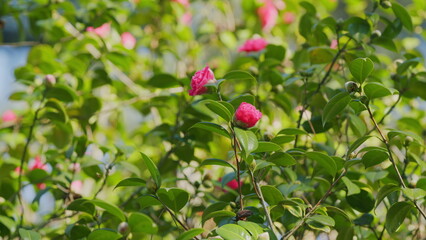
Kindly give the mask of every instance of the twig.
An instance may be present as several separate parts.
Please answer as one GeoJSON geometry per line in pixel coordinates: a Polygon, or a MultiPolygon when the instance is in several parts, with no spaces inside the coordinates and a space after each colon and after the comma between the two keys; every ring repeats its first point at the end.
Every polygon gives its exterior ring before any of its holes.
{"type": "MultiPolygon", "coordinates": [[[[307,96],[305,96],[304,104],[302,108],[299,112],[299,117],[297,123],[297,128],[300,128],[302,118],[303,114],[310,106],[311,105],[307,102],[311,96],[313,96],[318,93],[323,85],[325,84],[329,77],[333,68],[341,54],[344,52],[347,46],[352,39],[353,38],[349,38],[347,42],[344,44],[342,48],[338,50],[337,54],[333,58],[329,68],[324,76],[318,85],[315,91],[311,94],[309,98],[307,96]]],[[[297,145],[298,135],[296,133],[295,138],[295,142],[294,146],[296,149],[297,145]]]]}
{"type": "Polygon", "coordinates": [[[241,189],[240,174],[240,162],[238,159],[237,147],[238,141],[236,137],[235,131],[231,128],[233,133],[233,137],[234,141],[233,148],[236,161],[237,171],[237,180],[239,196],[240,206],[240,210],[243,210],[243,197],[241,189]]]}
{"type": "MultiPolygon", "coordinates": [[[[370,118],[381,137],[382,142],[384,143],[388,152],[389,156],[389,160],[390,160],[395,171],[398,177],[398,179],[400,183],[403,188],[407,188],[407,187],[397,166],[392,154],[392,152],[390,148],[390,145],[387,139],[384,134],[383,134],[374,117],[369,106],[367,104],[366,107],[369,114],[370,118]]],[[[424,218],[426,219],[426,214],[423,210],[418,204],[416,200],[411,200],[424,218]]]]}
{"type": "Polygon", "coordinates": [[[270,212],[266,205],[265,200],[262,193],[258,182],[257,182],[255,177],[252,171],[250,169],[249,171],[252,181],[255,191],[255,192],[258,197],[265,212],[266,218],[269,226],[276,237],[277,235],[277,233],[271,217],[270,214],[270,212]]]}
{"type": "Polygon", "coordinates": [[[333,189],[343,176],[345,176],[347,171],[344,169],[337,179],[336,178],[327,191],[322,197],[306,214],[298,223],[295,227],[294,227],[280,239],[284,240],[287,239],[295,233],[305,222],[317,209],[326,199],[331,193],[333,189]]]}
{"type": "Polygon", "coordinates": [[[33,136],[33,132],[37,121],[39,112],[41,111],[46,94],[47,90],[43,91],[43,96],[39,106],[35,112],[29,131],[25,146],[24,145],[23,153],[20,160],[19,174],[18,179],[18,195],[17,193],[19,204],[20,204],[21,212],[19,223],[19,226],[22,226],[24,218],[24,208],[21,195],[20,193],[22,186],[22,177],[23,169],[27,155],[28,149],[33,136]]]}

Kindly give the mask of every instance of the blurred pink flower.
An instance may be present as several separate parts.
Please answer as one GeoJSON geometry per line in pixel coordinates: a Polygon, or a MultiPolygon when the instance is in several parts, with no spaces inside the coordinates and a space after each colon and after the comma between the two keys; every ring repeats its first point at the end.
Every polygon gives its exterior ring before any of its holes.
{"type": "Polygon", "coordinates": [[[29,164],[29,168],[31,171],[37,169],[41,169],[47,171],[47,167],[44,163],[43,164],[41,159],[40,156],[37,156],[35,157],[33,162],[29,164]]]}
{"type": "Polygon", "coordinates": [[[81,170],[81,167],[79,163],[71,163],[73,164],[69,165],[69,170],[77,173],[81,170]]]}
{"type": "Polygon", "coordinates": [[[191,12],[187,11],[188,12],[185,12],[182,16],[180,20],[182,23],[182,24],[186,25],[190,25],[192,20],[192,16],[191,12]]]}
{"type": "Polygon", "coordinates": [[[294,22],[296,17],[294,13],[292,12],[285,12],[283,15],[283,22],[286,24],[290,24],[294,22]]]}
{"type": "Polygon", "coordinates": [[[72,192],[76,193],[81,194],[83,185],[83,182],[81,180],[77,180],[72,182],[70,188],[71,192],[72,192]]]}
{"type": "Polygon", "coordinates": [[[191,80],[191,88],[189,91],[189,95],[193,96],[197,95],[201,95],[207,91],[207,88],[203,86],[210,82],[214,82],[215,80],[214,74],[211,69],[207,66],[205,68],[195,73],[191,80]]]}
{"type": "Polygon", "coordinates": [[[110,23],[105,23],[99,27],[96,28],[92,27],[88,27],[87,26],[86,31],[95,33],[97,35],[103,38],[105,38],[109,33],[111,28],[110,23]]]}
{"type": "Polygon", "coordinates": [[[136,43],[136,39],[132,34],[128,32],[125,32],[121,34],[121,42],[123,46],[127,49],[133,49],[135,47],[136,43]]]}
{"type": "Polygon", "coordinates": [[[337,49],[338,45],[338,41],[335,39],[334,38],[331,42],[330,47],[332,49],[337,49]]]}
{"type": "Polygon", "coordinates": [[[263,50],[267,45],[268,44],[266,40],[262,38],[254,38],[246,41],[238,50],[240,52],[257,52],[263,50]]]}
{"type": "Polygon", "coordinates": [[[17,119],[17,117],[15,113],[11,110],[9,110],[5,111],[2,115],[2,121],[5,122],[15,122],[17,119]]]}
{"type": "Polygon", "coordinates": [[[271,0],[264,0],[264,5],[259,8],[258,8],[257,12],[259,17],[261,21],[263,30],[268,31],[272,29],[275,25],[277,21],[278,14],[278,10],[277,9],[274,5],[271,0]]]}
{"type": "Polygon", "coordinates": [[[173,0],[171,1],[179,3],[186,7],[189,6],[189,0],[173,0]]]}
{"type": "MultiPolygon", "coordinates": [[[[239,189],[238,188],[238,183],[236,179],[232,179],[234,180],[229,181],[226,185],[232,189],[235,190],[239,189]]],[[[222,178],[219,178],[218,181],[221,182],[222,180],[222,178]]],[[[240,185],[244,184],[242,183],[244,182],[240,181],[240,185]]],[[[224,189],[221,189],[225,192],[228,192],[224,189]]]]}
{"type": "Polygon", "coordinates": [[[256,107],[251,104],[244,102],[242,102],[236,111],[234,117],[234,121],[237,126],[244,128],[249,128],[254,126],[259,121],[262,116],[262,114],[258,109],[257,111],[256,107]]]}
{"type": "Polygon", "coordinates": [[[44,183],[40,183],[36,184],[37,188],[41,190],[45,189],[46,188],[46,184],[44,183]]]}

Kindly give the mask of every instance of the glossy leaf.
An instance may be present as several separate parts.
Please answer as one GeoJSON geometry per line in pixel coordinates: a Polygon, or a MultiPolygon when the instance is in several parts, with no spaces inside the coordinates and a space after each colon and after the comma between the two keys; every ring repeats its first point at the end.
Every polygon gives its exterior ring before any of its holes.
{"type": "Polygon", "coordinates": [[[397,202],[391,206],[386,215],[386,219],[385,224],[386,230],[390,233],[392,233],[396,232],[413,207],[414,206],[410,203],[406,202],[397,202]]]}
{"type": "Polygon", "coordinates": [[[189,200],[189,193],[181,189],[176,188],[172,188],[167,190],[163,188],[162,188],[157,191],[157,194],[159,198],[164,204],[175,212],[177,212],[185,206],[189,200]]]}
{"type": "Polygon", "coordinates": [[[349,69],[352,75],[359,83],[363,83],[366,78],[371,74],[374,68],[374,64],[371,59],[367,58],[358,58],[354,60],[349,64],[349,69]]]}
{"type": "Polygon", "coordinates": [[[403,6],[396,2],[392,2],[392,9],[395,15],[402,23],[407,30],[412,31],[413,31],[413,25],[411,17],[407,10],[403,6]]]}
{"type": "Polygon", "coordinates": [[[121,221],[125,221],[126,219],[125,215],[124,215],[123,211],[116,206],[102,200],[94,199],[96,200],[91,200],[90,202],[99,207],[103,209],[113,215],[120,219],[121,221]]]}
{"type": "Polygon", "coordinates": [[[116,240],[121,238],[122,236],[118,233],[114,231],[103,229],[97,229],[90,233],[87,239],[90,240],[116,240]]]}
{"type": "Polygon", "coordinates": [[[349,93],[345,92],[341,92],[332,97],[328,103],[326,105],[322,116],[322,120],[323,126],[329,121],[334,118],[344,110],[351,100],[349,93]]]}
{"type": "Polygon", "coordinates": [[[252,239],[249,233],[242,227],[238,225],[234,224],[226,224],[217,229],[216,231],[223,239],[228,240],[250,240],[252,239]]]}
{"type": "Polygon", "coordinates": [[[246,155],[247,156],[258,148],[258,142],[257,138],[255,134],[249,130],[245,130],[238,128],[234,128],[237,140],[238,140],[243,150],[245,151],[246,155]]]}
{"type": "Polygon", "coordinates": [[[258,147],[253,151],[254,153],[263,152],[270,152],[282,150],[282,148],[278,145],[272,142],[259,141],[258,143],[258,147]]]}
{"type": "Polygon", "coordinates": [[[267,161],[271,162],[278,166],[285,167],[293,165],[297,163],[295,159],[289,154],[284,152],[279,152],[272,154],[268,159],[267,157],[267,161]]]}
{"type": "Polygon", "coordinates": [[[363,88],[366,95],[369,99],[381,98],[382,97],[388,96],[393,94],[393,91],[386,87],[382,84],[377,82],[370,82],[365,85],[364,88],[363,88]]]}
{"type": "Polygon", "coordinates": [[[348,190],[347,194],[348,196],[356,194],[359,194],[361,190],[360,189],[357,185],[353,183],[350,179],[345,176],[341,178],[343,179],[342,180],[346,186],[348,190]]]}
{"type": "Polygon", "coordinates": [[[209,101],[205,106],[218,115],[226,121],[229,122],[232,120],[232,116],[230,111],[225,106],[218,102],[214,101],[209,101]]]}
{"type": "Polygon", "coordinates": [[[380,188],[380,189],[376,197],[376,201],[375,206],[376,207],[383,201],[385,197],[386,197],[391,193],[400,190],[400,187],[396,185],[392,184],[387,184],[380,188]]]}
{"type": "Polygon", "coordinates": [[[158,229],[157,225],[155,224],[151,218],[146,215],[142,213],[134,212],[129,216],[128,223],[132,234],[142,234],[140,233],[147,234],[153,234],[157,233],[158,229]]]}
{"type": "Polygon", "coordinates": [[[261,190],[266,202],[270,205],[276,205],[282,201],[284,200],[284,198],[282,194],[276,187],[268,185],[263,185],[265,186],[261,186],[261,190]]]}
{"type": "Polygon", "coordinates": [[[200,122],[195,124],[190,128],[198,128],[213,132],[228,138],[231,138],[230,135],[227,130],[226,130],[221,126],[220,125],[208,122],[200,122]]]}
{"type": "Polygon", "coordinates": [[[144,186],[146,185],[146,181],[140,178],[128,178],[119,182],[115,187],[116,188],[120,187],[135,186],[144,186]]]}
{"type": "Polygon", "coordinates": [[[148,156],[143,153],[140,153],[144,162],[154,181],[157,189],[161,187],[161,185],[162,181],[161,176],[157,167],[154,163],[148,156]]]}
{"type": "Polygon", "coordinates": [[[319,166],[326,172],[332,176],[335,176],[337,171],[337,167],[335,161],[330,157],[329,156],[319,152],[307,152],[306,155],[308,158],[318,163],[319,166]]]}
{"type": "Polygon", "coordinates": [[[211,165],[215,165],[229,167],[236,171],[234,166],[228,162],[224,160],[220,159],[211,158],[203,161],[200,165],[200,166],[211,165]]]}
{"type": "Polygon", "coordinates": [[[381,150],[371,150],[369,151],[363,155],[362,160],[363,163],[366,169],[367,168],[381,163],[390,157],[389,156],[386,152],[385,152],[381,150]]]}
{"type": "Polygon", "coordinates": [[[189,240],[193,239],[198,235],[202,234],[205,230],[202,228],[193,228],[189,230],[180,235],[176,240],[189,240]]]}

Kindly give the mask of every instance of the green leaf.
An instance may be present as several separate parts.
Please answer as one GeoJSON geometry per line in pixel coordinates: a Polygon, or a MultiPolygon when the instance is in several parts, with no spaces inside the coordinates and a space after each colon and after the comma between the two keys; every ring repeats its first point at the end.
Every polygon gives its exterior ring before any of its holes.
{"type": "MultiPolygon", "coordinates": [[[[202,219],[202,224],[210,218],[205,218],[211,213],[221,210],[225,209],[229,204],[230,203],[224,202],[215,202],[204,209],[202,219]]],[[[231,217],[236,215],[235,214],[235,213],[228,211],[226,211],[231,213],[231,217]]]]}
{"type": "Polygon", "coordinates": [[[32,230],[28,230],[21,228],[19,230],[19,235],[21,236],[22,240],[39,240],[41,239],[41,235],[39,233],[32,230]]]}
{"type": "Polygon", "coordinates": [[[362,158],[362,161],[366,169],[367,168],[381,163],[384,161],[389,158],[389,157],[388,153],[378,149],[376,150],[371,150],[364,154],[362,158]]]}
{"type": "Polygon", "coordinates": [[[295,136],[291,135],[285,135],[283,136],[277,136],[272,139],[271,138],[271,142],[281,145],[279,144],[283,144],[291,142],[295,140],[295,136]]]}
{"type": "Polygon", "coordinates": [[[157,189],[161,187],[161,176],[157,167],[151,159],[143,153],[141,151],[140,155],[141,153],[143,160],[151,175],[156,185],[157,189]]]}
{"type": "Polygon", "coordinates": [[[234,224],[226,224],[216,230],[217,234],[222,237],[226,240],[250,240],[252,239],[249,233],[242,227],[238,225],[234,224]]]}
{"type": "Polygon", "coordinates": [[[337,167],[335,162],[332,158],[325,154],[318,152],[307,152],[306,155],[308,158],[312,160],[317,162],[325,171],[333,177],[335,176],[337,171],[337,167]]]}
{"type": "Polygon", "coordinates": [[[113,215],[120,219],[122,222],[126,221],[126,218],[124,214],[121,209],[120,209],[116,206],[102,200],[94,199],[96,200],[91,200],[90,202],[99,207],[103,209],[113,215]]]}
{"type": "Polygon", "coordinates": [[[322,120],[323,126],[332,119],[334,118],[344,110],[351,100],[351,98],[348,92],[340,92],[331,98],[329,102],[326,105],[322,116],[322,120]]]}
{"type": "Polygon", "coordinates": [[[158,75],[154,75],[148,82],[148,85],[150,85],[157,88],[167,88],[178,87],[179,85],[179,83],[177,79],[173,76],[169,74],[156,74],[158,75]]]}
{"type": "Polygon", "coordinates": [[[200,165],[200,166],[211,165],[217,165],[221,166],[230,167],[235,171],[236,171],[235,167],[233,165],[226,161],[221,159],[211,158],[203,161],[200,165]]]}
{"type": "Polygon", "coordinates": [[[277,45],[275,45],[269,44],[266,48],[265,58],[268,59],[275,59],[281,62],[282,61],[283,61],[285,56],[286,50],[284,47],[277,45]]]}
{"type": "Polygon", "coordinates": [[[239,96],[238,96],[228,101],[234,108],[235,109],[237,109],[243,101],[244,102],[249,103],[253,105],[254,105],[255,101],[255,99],[253,95],[249,94],[244,94],[239,96]]]}
{"type": "Polygon", "coordinates": [[[391,234],[397,231],[397,230],[407,216],[410,212],[413,207],[412,203],[406,202],[397,202],[391,206],[386,215],[385,227],[387,231],[391,234]]]}
{"type": "Polygon", "coordinates": [[[146,181],[140,178],[128,178],[121,181],[116,185],[114,189],[118,187],[135,186],[144,186],[146,185],[146,181]]]}
{"type": "Polygon", "coordinates": [[[69,236],[70,234],[70,239],[83,239],[87,237],[90,233],[91,232],[89,228],[85,226],[79,225],[74,225],[70,231],[69,236]]]}
{"type": "Polygon", "coordinates": [[[93,203],[90,201],[86,199],[81,198],[75,200],[68,205],[67,210],[69,210],[80,211],[85,212],[91,215],[93,215],[95,211],[95,207],[93,203]]]}
{"type": "Polygon", "coordinates": [[[361,192],[357,194],[351,195],[346,196],[346,199],[350,206],[356,210],[360,212],[366,213],[369,212],[374,208],[375,202],[373,197],[372,194],[361,188],[361,192]]]}
{"type": "Polygon", "coordinates": [[[158,232],[158,228],[151,218],[146,215],[142,213],[137,212],[133,212],[130,216],[128,222],[128,223],[130,227],[130,231],[134,234],[142,234],[140,233],[147,234],[155,234],[158,232]]]}
{"type": "Polygon", "coordinates": [[[46,97],[47,99],[52,98],[56,99],[60,101],[68,103],[68,102],[72,102],[75,100],[76,96],[74,90],[67,86],[62,84],[57,84],[53,87],[49,88],[46,92],[46,97]]]}
{"type": "Polygon", "coordinates": [[[281,146],[278,145],[272,142],[259,141],[257,149],[253,151],[254,153],[263,152],[270,152],[282,150],[281,146]]]}
{"type": "Polygon", "coordinates": [[[363,143],[372,136],[364,136],[358,139],[353,143],[350,146],[346,155],[348,156],[358,148],[363,143]]]}
{"type": "Polygon", "coordinates": [[[190,129],[194,128],[198,128],[210,131],[218,134],[228,138],[231,138],[230,135],[226,129],[225,129],[221,126],[220,125],[209,122],[201,122],[194,124],[190,129]]]}
{"type": "Polygon", "coordinates": [[[154,197],[150,195],[145,195],[143,196],[142,196],[137,199],[139,203],[140,209],[145,209],[143,208],[150,207],[156,205],[161,205],[161,202],[154,197]]]}
{"type": "Polygon", "coordinates": [[[245,130],[238,128],[234,128],[235,133],[238,140],[246,155],[246,157],[252,152],[258,148],[258,141],[255,134],[253,132],[249,130],[245,130]]]}
{"type": "Polygon", "coordinates": [[[308,218],[308,221],[315,221],[321,223],[322,225],[329,226],[334,226],[335,224],[335,223],[334,219],[328,216],[324,215],[313,215],[308,218]]]}
{"type": "Polygon", "coordinates": [[[366,78],[370,75],[374,68],[374,64],[371,59],[367,58],[358,58],[354,60],[349,64],[349,69],[354,78],[360,83],[363,83],[366,78]]]}
{"type": "Polygon", "coordinates": [[[295,128],[285,128],[287,129],[282,129],[282,130],[278,132],[278,136],[279,134],[290,135],[303,135],[308,134],[307,132],[301,129],[295,128]]]}
{"type": "Polygon", "coordinates": [[[193,239],[198,235],[202,234],[204,231],[204,229],[202,228],[194,228],[185,232],[179,236],[176,240],[189,240],[193,239]]]}
{"type": "Polygon", "coordinates": [[[167,190],[163,188],[162,188],[157,191],[157,195],[160,200],[168,207],[175,212],[177,212],[185,206],[189,200],[189,193],[181,189],[176,188],[172,188],[167,190]]]}
{"type": "Polygon", "coordinates": [[[14,220],[6,216],[0,216],[0,223],[4,225],[11,233],[15,232],[16,228],[16,224],[14,220]]]}
{"type": "Polygon", "coordinates": [[[347,194],[348,196],[360,193],[360,188],[355,184],[348,178],[345,176],[343,177],[342,178],[342,179],[348,190],[347,194]]]}
{"type": "Polygon", "coordinates": [[[396,136],[401,135],[406,137],[410,137],[418,143],[422,145],[423,145],[423,141],[422,137],[421,137],[417,134],[411,132],[405,131],[395,130],[391,130],[393,131],[389,131],[388,134],[387,133],[389,139],[391,139],[396,136]]]}
{"type": "Polygon", "coordinates": [[[30,182],[34,184],[42,183],[47,181],[49,177],[49,175],[45,170],[39,169],[34,169],[27,173],[27,176],[30,182]]]}
{"type": "Polygon", "coordinates": [[[258,239],[258,235],[264,232],[264,231],[263,227],[259,226],[261,225],[253,222],[245,221],[238,221],[238,225],[243,227],[247,230],[248,230],[252,237],[252,239],[258,239]]]}
{"type": "Polygon", "coordinates": [[[387,196],[391,193],[395,191],[401,190],[400,189],[400,187],[394,184],[387,184],[380,188],[380,189],[376,197],[376,201],[375,205],[376,209],[377,207],[381,202],[387,196]]]}
{"type": "Polygon", "coordinates": [[[414,200],[419,200],[425,197],[426,195],[426,191],[422,189],[418,188],[403,188],[402,190],[405,196],[406,196],[410,199],[416,201],[414,200]]]}
{"type": "Polygon", "coordinates": [[[370,100],[375,98],[379,98],[394,94],[394,91],[386,87],[382,84],[377,82],[369,82],[371,83],[367,83],[364,87],[364,91],[366,95],[370,100]]]}
{"type": "Polygon", "coordinates": [[[309,57],[311,64],[322,64],[331,63],[334,57],[334,55],[330,48],[326,47],[314,47],[309,50],[309,57]]]}
{"type": "Polygon", "coordinates": [[[395,15],[402,23],[405,28],[410,31],[413,31],[413,25],[411,17],[407,10],[402,6],[398,3],[394,1],[393,3],[392,1],[392,9],[395,15]]]}
{"type": "Polygon", "coordinates": [[[90,240],[116,240],[121,238],[122,236],[116,232],[111,230],[101,229],[97,229],[90,233],[87,239],[90,240]]]}
{"type": "Polygon", "coordinates": [[[254,82],[255,83],[257,82],[255,77],[254,77],[249,73],[245,71],[235,70],[237,71],[232,71],[226,74],[223,78],[227,80],[249,80],[254,82]]]}
{"type": "Polygon", "coordinates": [[[276,187],[268,185],[263,185],[265,186],[261,186],[261,190],[265,200],[269,205],[276,205],[282,201],[284,200],[283,194],[279,191],[276,187]]]}
{"type": "Polygon", "coordinates": [[[210,212],[207,214],[203,215],[202,220],[203,218],[203,223],[208,220],[212,218],[221,217],[235,217],[236,215],[235,213],[227,210],[220,210],[216,211],[210,212]]]}
{"type": "Polygon", "coordinates": [[[293,165],[297,163],[295,159],[289,154],[284,152],[278,152],[273,154],[266,160],[273,163],[278,166],[285,167],[293,165]]]}
{"type": "Polygon", "coordinates": [[[226,121],[229,122],[232,120],[232,115],[230,111],[225,106],[218,102],[214,101],[209,101],[205,106],[218,115],[226,121]]]}

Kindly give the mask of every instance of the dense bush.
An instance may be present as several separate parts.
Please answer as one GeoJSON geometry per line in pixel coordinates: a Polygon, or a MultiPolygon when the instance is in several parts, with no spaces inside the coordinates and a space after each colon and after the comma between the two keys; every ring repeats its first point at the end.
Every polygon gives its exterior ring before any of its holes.
{"type": "Polygon", "coordinates": [[[201,1],[175,0],[89,1],[31,0],[12,4],[1,0],[0,17],[14,17],[22,33],[31,32],[25,38],[34,40],[26,65],[15,69],[16,80],[23,86],[10,96],[10,100],[20,102],[21,108],[3,113],[0,131],[0,236],[4,239],[218,239],[307,239],[326,234],[333,239],[426,239],[424,199],[426,195],[425,126],[426,74],[419,44],[425,44],[423,27],[425,23],[426,2],[418,0],[409,3],[393,1],[335,1],[225,0],[201,1]]]}

